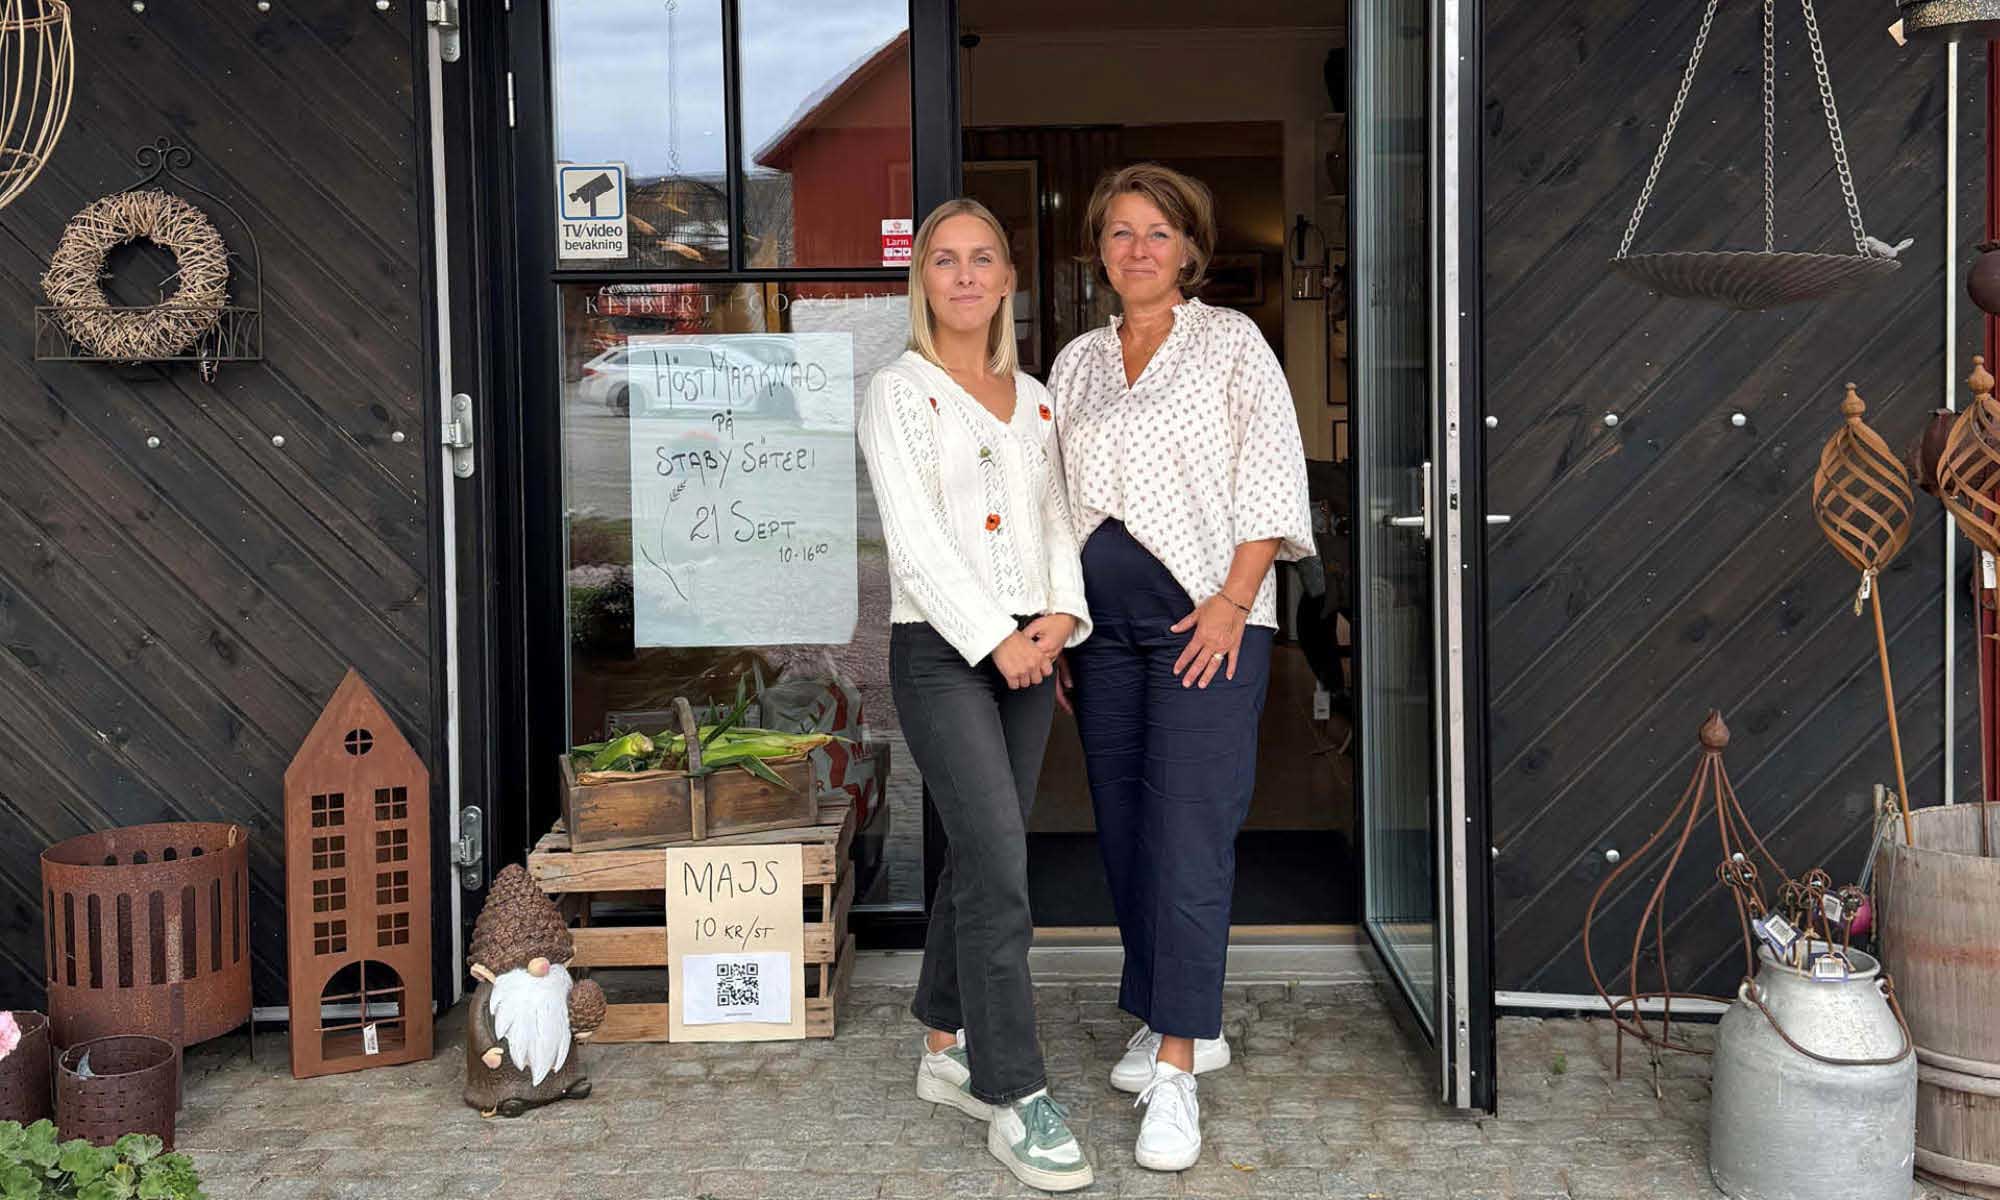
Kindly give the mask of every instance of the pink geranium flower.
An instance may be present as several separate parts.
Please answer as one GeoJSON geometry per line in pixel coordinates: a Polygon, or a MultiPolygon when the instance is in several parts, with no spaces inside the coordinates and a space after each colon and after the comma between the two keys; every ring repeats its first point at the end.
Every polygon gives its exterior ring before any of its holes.
{"type": "Polygon", "coordinates": [[[11,1011],[0,1010],[0,1060],[3,1060],[11,1054],[18,1045],[21,1037],[21,1030],[11,1011]]]}

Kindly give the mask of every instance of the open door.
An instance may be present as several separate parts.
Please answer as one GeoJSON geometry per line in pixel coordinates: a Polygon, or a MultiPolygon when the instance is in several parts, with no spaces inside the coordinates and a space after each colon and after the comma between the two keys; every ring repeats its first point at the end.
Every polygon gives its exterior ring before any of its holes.
{"type": "Polygon", "coordinates": [[[1476,40],[1457,0],[1354,0],[1350,6],[1352,255],[1350,356],[1356,419],[1357,697],[1360,718],[1364,929],[1415,1030],[1433,1053],[1442,1100],[1455,1107],[1492,1108],[1494,1096],[1486,801],[1483,781],[1484,703],[1478,576],[1484,524],[1477,480],[1477,168],[1476,125],[1460,123],[1460,113],[1476,112],[1476,62],[1464,42],[1476,40]]]}

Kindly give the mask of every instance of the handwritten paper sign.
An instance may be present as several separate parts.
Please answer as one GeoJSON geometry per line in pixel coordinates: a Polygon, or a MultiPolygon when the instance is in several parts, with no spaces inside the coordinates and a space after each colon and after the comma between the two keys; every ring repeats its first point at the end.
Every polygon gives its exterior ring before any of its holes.
{"type": "Polygon", "coordinates": [[[804,971],[803,846],[796,844],[674,849],[667,852],[666,906],[669,965],[669,1041],[743,1041],[803,1038],[806,1028],[804,971]]]}
{"type": "Polygon", "coordinates": [[[827,333],[644,336],[629,338],[627,359],[636,643],[640,646],[843,644],[851,640],[857,616],[854,349],[851,334],[827,333]]]}

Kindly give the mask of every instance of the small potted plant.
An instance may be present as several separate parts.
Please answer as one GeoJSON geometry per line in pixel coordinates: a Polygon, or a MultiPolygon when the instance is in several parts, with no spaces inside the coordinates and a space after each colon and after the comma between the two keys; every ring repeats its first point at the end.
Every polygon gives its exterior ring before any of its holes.
{"type": "Polygon", "coordinates": [[[160,1137],[144,1134],[127,1134],[108,1147],[96,1147],[81,1139],[60,1142],[56,1127],[46,1119],[26,1126],[14,1121],[0,1122],[0,1198],[15,1200],[207,1200],[191,1160],[183,1155],[165,1152],[160,1137]]]}

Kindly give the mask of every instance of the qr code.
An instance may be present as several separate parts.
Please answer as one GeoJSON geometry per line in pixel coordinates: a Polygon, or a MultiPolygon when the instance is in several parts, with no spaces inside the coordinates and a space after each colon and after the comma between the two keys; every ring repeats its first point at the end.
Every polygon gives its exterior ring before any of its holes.
{"type": "Polygon", "coordinates": [[[759,964],[755,962],[721,962],[716,964],[716,1002],[719,1007],[758,1006],[761,1002],[759,964]]]}

